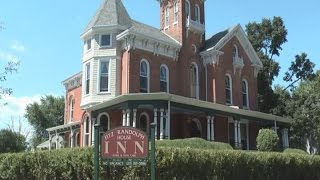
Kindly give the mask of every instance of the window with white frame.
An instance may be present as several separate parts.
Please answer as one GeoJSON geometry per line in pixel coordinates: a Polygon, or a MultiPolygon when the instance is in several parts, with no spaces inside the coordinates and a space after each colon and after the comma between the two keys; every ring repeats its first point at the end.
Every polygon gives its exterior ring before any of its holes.
{"type": "Polygon", "coordinates": [[[200,9],[198,5],[196,5],[195,8],[195,22],[196,20],[199,24],[200,22],[200,9]]]}
{"type": "Polygon", "coordinates": [[[190,17],[190,2],[187,0],[186,0],[185,7],[185,11],[187,20],[189,17],[190,19],[189,15],[190,17]]]}
{"type": "Polygon", "coordinates": [[[236,45],[233,46],[233,51],[232,52],[233,58],[239,57],[238,56],[238,49],[236,45]]]}
{"type": "Polygon", "coordinates": [[[246,80],[243,80],[242,83],[242,91],[243,103],[243,107],[248,108],[249,108],[249,104],[248,89],[248,84],[246,80]]]}
{"type": "Polygon", "coordinates": [[[90,63],[87,63],[85,66],[85,94],[89,94],[90,90],[90,63]]]}
{"type": "Polygon", "coordinates": [[[99,84],[99,92],[109,92],[109,60],[100,60],[100,67],[99,84]]]}
{"type": "Polygon", "coordinates": [[[111,47],[112,45],[112,39],[111,34],[102,34],[104,35],[100,35],[100,47],[111,47]]]}
{"type": "Polygon", "coordinates": [[[86,46],[87,50],[90,50],[91,48],[91,39],[87,39],[89,40],[86,40],[86,46]]]}
{"type": "Polygon", "coordinates": [[[178,3],[176,2],[174,2],[174,23],[178,22],[178,11],[179,13],[178,3]]]}
{"type": "Polygon", "coordinates": [[[148,61],[144,60],[141,60],[140,65],[140,92],[144,93],[148,93],[149,91],[149,74],[150,76],[149,68],[150,70],[148,61]]]}
{"type": "Polygon", "coordinates": [[[84,146],[88,146],[89,144],[90,132],[89,134],[90,130],[90,121],[88,116],[86,116],[84,120],[84,146]]]}
{"type": "Polygon", "coordinates": [[[70,105],[69,103],[69,109],[70,113],[69,111],[70,117],[69,122],[72,122],[73,121],[74,113],[74,109],[75,101],[73,97],[74,96],[70,96],[69,101],[70,105]]]}
{"type": "Polygon", "coordinates": [[[228,73],[225,77],[225,86],[226,102],[228,104],[232,104],[232,80],[230,75],[228,73]]]}
{"type": "Polygon", "coordinates": [[[190,92],[191,98],[195,98],[198,99],[199,97],[199,85],[198,72],[198,68],[196,64],[194,63],[193,63],[190,68],[190,92]]]}
{"type": "Polygon", "coordinates": [[[160,70],[160,91],[163,92],[167,92],[168,94],[169,90],[169,76],[168,67],[165,65],[161,65],[160,70]]]}
{"type": "Polygon", "coordinates": [[[165,27],[168,27],[169,26],[170,16],[170,10],[168,6],[165,11],[165,27]]]}

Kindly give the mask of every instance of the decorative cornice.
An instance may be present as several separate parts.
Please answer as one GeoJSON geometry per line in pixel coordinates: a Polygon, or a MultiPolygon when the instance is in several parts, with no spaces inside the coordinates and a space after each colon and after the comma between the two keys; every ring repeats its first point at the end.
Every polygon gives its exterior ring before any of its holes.
{"type": "Polygon", "coordinates": [[[67,79],[62,82],[66,89],[66,90],[70,90],[81,86],[82,84],[82,72],[80,72],[76,74],[67,79]]]}
{"type": "Polygon", "coordinates": [[[201,55],[202,61],[204,66],[208,65],[208,64],[216,66],[219,62],[219,56],[225,53],[222,52],[217,50],[211,49],[212,50],[204,51],[200,52],[200,57],[201,55]]]}

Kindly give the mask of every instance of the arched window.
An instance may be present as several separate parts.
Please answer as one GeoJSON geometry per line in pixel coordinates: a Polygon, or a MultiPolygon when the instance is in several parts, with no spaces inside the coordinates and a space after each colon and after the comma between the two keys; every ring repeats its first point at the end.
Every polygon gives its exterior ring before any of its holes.
{"type": "Polygon", "coordinates": [[[165,27],[168,27],[169,26],[170,14],[170,10],[168,6],[165,11],[165,27]]]}
{"type": "Polygon", "coordinates": [[[187,19],[190,18],[190,2],[187,0],[186,0],[185,9],[186,17],[187,19]]]}
{"type": "Polygon", "coordinates": [[[233,46],[233,51],[232,52],[233,58],[239,57],[238,56],[238,49],[236,45],[233,46]]]}
{"type": "Polygon", "coordinates": [[[142,61],[141,59],[140,66],[140,92],[144,93],[148,93],[149,91],[149,87],[150,87],[149,83],[150,79],[150,70],[148,61],[143,59],[142,61]]]}
{"type": "Polygon", "coordinates": [[[69,122],[72,122],[74,117],[74,112],[75,100],[73,96],[70,96],[69,101],[69,114],[70,118],[69,116],[69,122]]]}
{"type": "Polygon", "coordinates": [[[248,88],[248,84],[246,80],[243,80],[242,83],[242,91],[243,103],[243,107],[248,108],[249,108],[249,103],[248,88]]]}
{"type": "Polygon", "coordinates": [[[150,122],[149,115],[145,112],[144,112],[140,114],[139,123],[139,127],[140,129],[148,134],[149,132],[149,120],[150,122]]]}
{"type": "Polygon", "coordinates": [[[200,9],[198,5],[196,5],[195,8],[195,22],[196,20],[199,24],[200,22],[200,9]]]}
{"type": "Polygon", "coordinates": [[[169,74],[168,67],[165,65],[161,65],[160,70],[160,90],[161,92],[165,92],[169,93],[169,74]]]}
{"type": "Polygon", "coordinates": [[[178,4],[175,0],[174,5],[174,23],[178,21],[178,13],[179,11],[178,4]]]}
{"type": "Polygon", "coordinates": [[[199,82],[198,71],[198,67],[196,63],[192,63],[192,64],[190,68],[190,86],[191,98],[194,98],[199,99],[199,82]]]}
{"type": "Polygon", "coordinates": [[[104,132],[109,130],[110,128],[110,119],[108,113],[102,113],[98,115],[98,122],[100,125],[100,126],[104,132]]]}
{"type": "Polygon", "coordinates": [[[84,141],[83,145],[86,146],[90,145],[89,144],[90,128],[90,120],[88,116],[86,115],[84,119],[84,127],[83,125],[84,129],[83,128],[84,136],[84,141]]]}
{"type": "Polygon", "coordinates": [[[226,99],[226,103],[228,104],[232,104],[232,80],[230,75],[228,73],[225,77],[225,87],[226,99]]]}

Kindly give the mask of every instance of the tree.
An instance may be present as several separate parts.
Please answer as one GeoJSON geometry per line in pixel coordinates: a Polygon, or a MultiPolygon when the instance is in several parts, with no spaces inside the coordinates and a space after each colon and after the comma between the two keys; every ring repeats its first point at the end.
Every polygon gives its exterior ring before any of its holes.
{"type": "Polygon", "coordinates": [[[295,147],[301,148],[305,149],[310,152],[310,148],[306,148],[306,143],[312,149],[319,150],[320,146],[320,72],[319,70],[313,80],[308,80],[303,82],[293,91],[292,96],[292,100],[287,108],[292,117],[293,121],[291,128],[291,144],[295,147]]]}
{"type": "Polygon", "coordinates": [[[275,105],[276,98],[272,89],[272,83],[275,77],[277,77],[280,69],[279,63],[275,61],[274,56],[279,56],[282,49],[282,45],[287,41],[287,30],[281,17],[273,17],[273,20],[264,18],[261,23],[254,22],[246,24],[246,31],[249,39],[253,47],[258,54],[263,64],[263,68],[258,75],[258,103],[260,111],[270,113],[275,105]]]}
{"type": "Polygon", "coordinates": [[[277,134],[274,130],[268,129],[261,129],[260,128],[259,133],[256,139],[257,145],[257,150],[260,151],[277,151],[279,147],[279,138],[277,134]]]}
{"type": "Polygon", "coordinates": [[[26,148],[26,141],[25,137],[21,134],[10,130],[8,129],[3,129],[1,130],[0,131],[0,153],[19,152],[24,151],[26,148]]]}
{"type": "Polygon", "coordinates": [[[40,103],[35,102],[31,104],[28,104],[26,108],[26,112],[25,116],[33,127],[35,131],[31,141],[32,146],[34,147],[36,146],[48,138],[46,130],[47,128],[56,126],[61,125],[64,123],[64,107],[65,103],[63,97],[55,97],[51,95],[47,95],[49,96],[41,97],[40,102],[40,103]]]}
{"type": "Polygon", "coordinates": [[[308,59],[306,53],[302,53],[301,55],[296,55],[295,57],[295,61],[292,61],[288,71],[285,73],[285,77],[282,79],[287,82],[291,82],[285,89],[291,88],[291,90],[293,90],[295,86],[293,85],[297,82],[301,80],[312,80],[316,76],[313,70],[313,69],[315,66],[315,64],[308,59]]]}
{"type": "Polygon", "coordinates": [[[284,116],[286,117],[290,115],[288,109],[288,105],[291,101],[292,100],[291,95],[285,88],[278,85],[276,85],[273,91],[274,91],[275,103],[276,106],[271,110],[272,114],[280,116],[284,116]]]}

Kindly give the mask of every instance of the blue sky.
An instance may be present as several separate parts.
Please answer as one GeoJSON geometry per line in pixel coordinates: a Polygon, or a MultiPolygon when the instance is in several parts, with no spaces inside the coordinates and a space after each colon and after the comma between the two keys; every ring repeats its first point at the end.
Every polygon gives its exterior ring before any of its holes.
{"type": "MultiPolygon", "coordinates": [[[[0,33],[0,68],[7,60],[20,60],[19,74],[10,75],[7,82],[2,84],[13,88],[14,92],[12,96],[6,100],[10,103],[7,107],[0,107],[0,128],[6,127],[8,117],[14,117],[23,115],[25,104],[38,100],[40,96],[45,94],[64,95],[65,91],[61,81],[81,70],[82,47],[84,43],[80,40],[80,35],[103,0],[30,0],[26,1],[16,0],[1,1],[0,10],[0,21],[5,28],[0,33]]],[[[320,51],[318,43],[320,39],[320,26],[319,22],[320,14],[319,8],[320,4],[317,0],[293,1],[280,1],[276,0],[262,1],[257,0],[235,1],[222,1],[206,0],[206,34],[207,38],[220,31],[239,23],[244,27],[248,22],[259,21],[263,18],[270,18],[281,15],[288,30],[288,42],[284,45],[280,57],[275,57],[281,66],[280,77],[276,79],[275,84],[283,84],[282,77],[296,54],[306,52],[311,60],[317,64],[319,70],[320,58],[320,51]]],[[[122,0],[132,18],[155,27],[160,26],[159,5],[155,0],[122,0]]]]}

